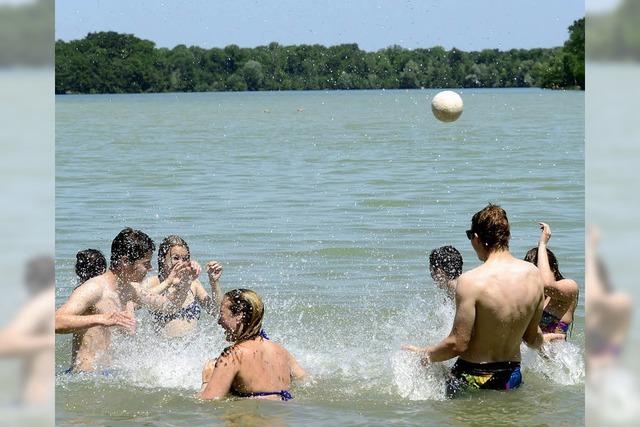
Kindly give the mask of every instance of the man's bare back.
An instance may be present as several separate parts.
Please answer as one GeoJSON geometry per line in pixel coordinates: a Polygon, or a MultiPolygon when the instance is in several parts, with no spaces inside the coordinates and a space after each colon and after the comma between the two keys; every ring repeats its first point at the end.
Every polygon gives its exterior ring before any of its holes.
{"type": "Polygon", "coordinates": [[[543,296],[543,283],[537,268],[531,264],[513,257],[509,252],[505,252],[498,257],[489,259],[482,265],[464,274],[459,278],[458,287],[463,287],[462,292],[475,300],[476,315],[471,337],[466,350],[459,356],[464,360],[477,363],[511,361],[520,361],[520,342],[534,341],[538,323],[542,312],[543,296]]]}
{"type": "Polygon", "coordinates": [[[544,302],[544,286],[542,277],[537,267],[513,257],[509,251],[510,229],[506,213],[500,206],[490,204],[473,216],[471,229],[465,232],[482,265],[460,276],[456,288],[456,310],[453,327],[449,335],[436,345],[429,347],[404,346],[405,350],[419,353],[424,364],[458,358],[451,371],[447,384],[447,395],[451,397],[463,390],[472,388],[480,389],[510,390],[520,386],[522,382],[520,367],[520,345],[522,341],[534,348],[539,348],[543,342],[543,336],[539,326],[544,302]]]}

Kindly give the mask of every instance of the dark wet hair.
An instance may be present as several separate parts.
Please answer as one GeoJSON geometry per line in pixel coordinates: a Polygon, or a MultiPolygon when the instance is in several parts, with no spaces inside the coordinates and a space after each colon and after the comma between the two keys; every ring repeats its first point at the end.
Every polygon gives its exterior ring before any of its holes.
{"type": "Polygon", "coordinates": [[[27,261],[25,271],[25,286],[30,294],[35,294],[50,287],[54,286],[55,282],[55,267],[53,258],[50,256],[38,256],[27,261]]]}
{"type": "Polygon", "coordinates": [[[110,261],[112,267],[116,266],[126,257],[128,262],[132,263],[143,258],[148,252],[153,252],[155,249],[155,245],[152,239],[144,232],[127,227],[120,232],[114,239],[111,246],[111,256],[110,261]]]}
{"type": "Polygon", "coordinates": [[[190,251],[189,247],[187,243],[184,239],[177,235],[172,235],[165,237],[159,246],[158,251],[158,272],[160,278],[165,278],[168,276],[169,272],[165,270],[164,263],[165,258],[172,248],[176,246],[183,246],[187,251],[190,257],[190,251]]]}
{"type": "Polygon", "coordinates": [[[448,280],[453,280],[458,278],[462,274],[463,264],[463,259],[459,251],[454,246],[446,245],[432,250],[429,256],[430,270],[441,270],[445,275],[448,280]]]}
{"type": "Polygon", "coordinates": [[[508,249],[510,236],[510,228],[507,216],[506,211],[498,205],[489,203],[485,208],[475,214],[472,218],[472,222],[471,231],[477,234],[481,242],[491,250],[504,249],[508,249]]]}
{"type": "Polygon", "coordinates": [[[96,249],[86,249],[78,252],[76,255],[75,271],[80,280],[81,284],[92,278],[102,274],[107,270],[107,262],[102,252],[96,249]]]}
{"type": "MultiPolygon", "coordinates": [[[[550,268],[554,275],[556,281],[563,280],[564,277],[559,270],[558,262],[556,257],[552,251],[546,248],[550,268]]],[[[537,266],[538,264],[538,248],[534,247],[527,252],[523,260],[530,262],[537,266]]]]}

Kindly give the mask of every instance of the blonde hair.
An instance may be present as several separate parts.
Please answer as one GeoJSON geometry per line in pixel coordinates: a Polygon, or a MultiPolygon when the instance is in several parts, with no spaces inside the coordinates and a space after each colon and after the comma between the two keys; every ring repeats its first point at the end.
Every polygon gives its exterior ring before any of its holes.
{"type": "Polygon", "coordinates": [[[239,335],[236,337],[235,344],[252,339],[259,335],[262,328],[262,324],[264,313],[264,305],[259,295],[254,291],[247,289],[236,289],[226,292],[223,298],[228,298],[231,303],[229,308],[233,315],[242,314],[242,329],[239,335]]]}

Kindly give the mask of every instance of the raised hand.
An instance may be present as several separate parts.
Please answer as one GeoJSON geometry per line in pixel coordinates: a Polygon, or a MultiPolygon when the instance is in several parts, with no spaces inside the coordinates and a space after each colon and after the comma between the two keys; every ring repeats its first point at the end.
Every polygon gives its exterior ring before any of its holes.
{"type": "Polygon", "coordinates": [[[200,265],[195,261],[190,261],[191,277],[191,281],[195,280],[200,276],[202,269],[200,265]]]}
{"type": "Polygon", "coordinates": [[[217,282],[221,276],[223,269],[222,265],[217,261],[213,260],[211,261],[210,261],[206,264],[207,272],[209,279],[210,282],[217,282]]]}
{"type": "Polygon", "coordinates": [[[551,230],[549,225],[545,223],[541,222],[539,222],[540,227],[541,231],[540,240],[539,242],[546,245],[549,241],[551,237],[551,230]]]}

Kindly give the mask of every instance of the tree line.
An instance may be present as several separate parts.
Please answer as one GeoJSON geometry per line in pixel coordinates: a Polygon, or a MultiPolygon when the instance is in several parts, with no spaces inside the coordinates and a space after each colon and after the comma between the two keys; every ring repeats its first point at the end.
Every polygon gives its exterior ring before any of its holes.
{"type": "Polygon", "coordinates": [[[373,52],[362,51],[357,44],[343,44],[335,46],[307,45],[284,46],[275,42],[253,48],[242,48],[234,44],[221,48],[206,49],[194,46],[179,45],[171,49],[155,47],[154,42],[131,35],[112,32],[89,33],[84,39],[68,41],[57,40],[55,46],[55,90],[57,94],[74,93],[126,93],[285,90],[452,88],[540,87],[549,88],[584,88],[584,17],[569,28],[569,38],[563,47],[501,50],[495,49],[467,52],[455,48],[447,50],[440,46],[411,50],[393,46],[373,52]]]}

